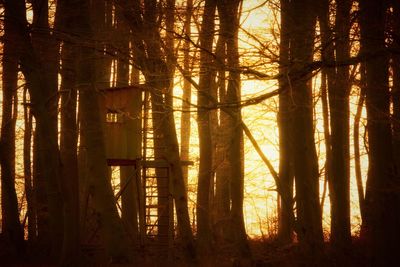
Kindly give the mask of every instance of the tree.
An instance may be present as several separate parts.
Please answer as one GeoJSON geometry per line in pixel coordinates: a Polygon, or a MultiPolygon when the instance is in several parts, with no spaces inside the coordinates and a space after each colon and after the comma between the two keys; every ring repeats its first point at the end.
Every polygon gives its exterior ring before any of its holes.
{"type": "Polygon", "coordinates": [[[77,25],[73,18],[75,3],[72,1],[65,0],[58,2],[57,9],[57,14],[56,27],[58,31],[64,33],[61,54],[61,82],[60,86],[61,104],[61,120],[60,143],[60,156],[62,164],[61,172],[62,180],[62,192],[64,200],[64,227],[63,231],[64,235],[63,244],[63,248],[60,260],[61,264],[65,266],[76,266],[80,258],[80,239],[79,188],[78,165],[77,152],[78,136],[77,113],[77,92],[76,88],[77,68],[77,59],[78,53],[77,46],[72,39],[70,34],[77,31],[77,25]]]}
{"type": "Polygon", "coordinates": [[[297,216],[296,225],[296,230],[301,247],[306,254],[314,253],[318,255],[321,251],[323,240],[321,216],[321,211],[319,203],[319,182],[318,163],[315,145],[313,119],[312,87],[310,82],[311,74],[309,71],[304,72],[306,66],[312,62],[313,57],[314,37],[316,14],[316,9],[312,1],[299,1],[295,0],[291,2],[291,17],[293,21],[291,32],[290,52],[291,64],[289,70],[289,76],[292,86],[290,89],[293,100],[289,108],[291,117],[290,136],[293,157],[296,195],[296,212],[297,216]]]}
{"type": "MultiPolygon", "coordinates": [[[[186,79],[184,79],[182,101],[181,130],[181,158],[184,162],[189,160],[190,131],[191,128],[190,123],[190,115],[191,91],[191,83],[186,79]]],[[[186,9],[184,25],[184,31],[187,39],[185,39],[184,44],[184,64],[185,75],[191,77],[191,68],[190,51],[191,45],[190,41],[191,35],[191,19],[193,11],[193,0],[188,0],[186,4],[186,9]]],[[[183,171],[184,179],[187,185],[188,175],[188,167],[183,165],[183,171]]]]}
{"type": "MultiPolygon", "coordinates": [[[[349,96],[350,92],[349,69],[349,65],[334,67],[326,67],[327,78],[330,118],[330,127],[331,131],[329,152],[331,156],[329,159],[328,177],[331,205],[331,240],[333,245],[338,249],[344,249],[349,246],[351,241],[350,224],[350,172],[349,113],[349,96]]],[[[329,1],[325,1],[322,5],[321,18],[320,17],[323,40],[322,39],[323,60],[333,62],[343,62],[350,57],[350,46],[349,42],[350,26],[350,11],[352,4],[352,0],[336,1],[336,11],[334,31],[331,31],[329,17],[329,1]]]]}
{"type": "MultiPolygon", "coordinates": [[[[53,259],[57,260],[61,251],[63,239],[63,201],[61,197],[61,162],[58,144],[58,112],[57,108],[58,104],[58,98],[57,94],[58,90],[59,47],[59,41],[56,39],[52,29],[49,24],[49,4],[47,0],[36,0],[32,2],[33,10],[32,36],[31,34],[32,45],[38,58],[38,62],[44,72],[41,78],[46,80],[47,87],[41,94],[43,104],[49,114],[50,124],[46,130],[47,136],[36,126],[37,136],[38,154],[39,164],[38,166],[41,173],[38,177],[44,179],[39,182],[44,184],[42,193],[39,186],[37,194],[45,194],[42,199],[46,201],[42,207],[45,214],[48,212],[49,219],[49,225],[46,226],[46,218],[44,218],[44,225],[38,229],[38,239],[52,254],[53,259]],[[46,157],[41,154],[49,152],[57,154],[57,163],[54,163],[54,170],[48,170],[46,157]],[[43,151],[49,138],[52,144],[51,150],[47,149],[43,151]],[[54,239],[50,239],[50,234],[55,234],[54,239]]],[[[41,121],[36,118],[37,125],[41,121]]],[[[33,95],[32,101],[35,106],[33,95]]]]}
{"type": "Polygon", "coordinates": [[[13,12],[8,9],[5,10],[4,31],[4,45],[3,49],[2,74],[2,116],[1,131],[0,148],[1,176],[2,232],[12,248],[14,256],[24,253],[24,239],[23,230],[20,223],[17,196],[15,186],[15,128],[18,103],[17,99],[18,79],[18,60],[19,56],[18,41],[18,37],[15,30],[15,25],[13,19],[13,12]]]}
{"type": "MultiPolygon", "coordinates": [[[[38,40],[50,41],[50,39],[47,24],[40,25],[38,20],[34,26],[41,25],[44,32],[49,39],[40,39],[38,35],[35,35],[36,41],[36,46],[34,46],[27,25],[25,6],[24,0],[17,1],[4,1],[4,7],[9,13],[14,25],[15,39],[20,52],[19,59],[20,65],[28,86],[32,105],[32,112],[36,120],[36,152],[41,154],[37,156],[42,167],[46,162],[47,168],[41,168],[46,186],[46,194],[49,213],[49,230],[51,234],[46,236],[47,238],[51,236],[51,240],[47,239],[45,242],[49,247],[50,253],[54,260],[59,253],[61,247],[62,237],[62,200],[59,191],[60,165],[57,135],[56,97],[57,83],[54,84],[54,67],[53,63],[58,61],[53,59],[48,62],[47,70],[43,65],[38,56],[38,40]]],[[[47,18],[46,14],[47,10],[41,16],[43,23],[49,23],[43,17],[47,18]]],[[[43,55],[44,60],[49,55],[52,49],[48,49],[48,54],[43,55]]]]}
{"type": "Polygon", "coordinates": [[[368,124],[367,125],[369,152],[369,164],[365,198],[365,218],[363,222],[361,236],[367,243],[373,264],[386,265],[392,262],[395,258],[400,231],[398,227],[400,223],[400,215],[393,210],[399,210],[400,201],[400,193],[398,189],[400,180],[396,168],[393,154],[390,115],[390,93],[388,83],[388,70],[389,58],[385,50],[385,29],[387,1],[366,1],[362,0],[360,6],[361,47],[366,59],[365,63],[366,77],[366,104],[368,124]]]}
{"type": "MultiPolygon", "coordinates": [[[[331,236],[333,244],[343,249],[349,246],[351,241],[350,224],[350,174],[349,117],[349,97],[350,91],[349,70],[349,66],[342,66],[336,68],[335,87],[328,89],[330,103],[331,123],[332,161],[332,171],[330,179],[331,183],[330,187],[332,212],[332,223],[331,236]]],[[[335,47],[336,61],[341,62],[347,60],[350,56],[350,46],[349,42],[350,26],[350,10],[352,6],[352,1],[346,0],[336,2],[336,8],[337,12],[336,16],[335,25],[336,38],[335,47]]]]}
{"type": "Polygon", "coordinates": [[[396,1],[392,1],[393,11],[392,18],[393,16],[393,22],[392,30],[393,42],[392,47],[394,51],[391,56],[392,56],[393,85],[392,93],[393,109],[393,143],[394,153],[396,161],[396,165],[399,169],[400,163],[400,107],[400,57],[397,52],[400,50],[400,4],[396,1]]]}
{"type": "Polygon", "coordinates": [[[28,106],[27,99],[27,88],[24,88],[23,96],[24,110],[24,126],[23,149],[24,183],[24,187],[26,194],[27,209],[28,229],[28,244],[33,245],[35,241],[37,236],[36,213],[36,208],[34,196],[34,187],[32,179],[32,160],[31,156],[32,148],[32,132],[33,124],[32,126],[33,117],[28,106]]]}
{"type": "Polygon", "coordinates": [[[210,190],[213,179],[212,164],[213,155],[212,151],[210,110],[206,109],[210,104],[207,96],[210,95],[213,84],[214,72],[212,68],[213,64],[213,59],[212,55],[209,51],[213,51],[213,44],[215,24],[215,15],[217,2],[213,0],[205,2],[204,10],[200,34],[200,44],[201,48],[200,55],[200,71],[198,99],[197,103],[198,107],[197,116],[199,137],[200,155],[196,209],[197,211],[197,227],[198,249],[201,257],[207,259],[212,251],[211,229],[210,225],[211,221],[210,214],[210,190]]]}
{"type": "MultiPolygon", "coordinates": [[[[230,116],[228,120],[227,127],[231,141],[228,151],[227,157],[230,167],[230,187],[231,199],[230,222],[230,232],[235,243],[239,257],[250,258],[251,254],[247,241],[247,237],[245,229],[243,213],[244,185],[244,161],[243,138],[243,131],[239,126],[241,122],[241,112],[240,107],[233,107],[228,109],[236,116],[230,116]]],[[[240,102],[241,94],[241,84],[239,68],[239,51],[238,42],[239,22],[240,14],[239,10],[240,0],[232,1],[226,1],[222,0],[217,2],[218,11],[220,15],[221,35],[224,35],[226,42],[226,54],[228,74],[227,88],[225,98],[228,103],[236,103],[240,102]]]]}
{"type": "Polygon", "coordinates": [[[281,185],[282,185],[280,193],[286,195],[279,198],[281,206],[279,215],[278,238],[281,243],[291,243],[293,238],[294,222],[293,199],[293,185],[294,181],[293,172],[293,161],[291,153],[290,140],[290,118],[289,114],[290,98],[290,94],[289,81],[287,80],[288,74],[290,47],[290,23],[292,19],[290,16],[290,1],[286,0],[281,0],[281,26],[280,35],[279,58],[279,65],[280,74],[279,85],[281,93],[279,95],[278,128],[279,126],[279,150],[280,154],[279,163],[279,177],[281,185]]]}
{"type": "MultiPolygon", "coordinates": [[[[230,204],[230,188],[229,183],[230,169],[226,155],[227,155],[230,144],[229,135],[227,125],[229,116],[225,112],[211,111],[211,116],[213,144],[214,149],[213,154],[213,168],[215,171],[215,189],[213,201],[214,210],[213,227],[213,231],[217,242],[227,240],[229,235],[226,225],[229,220],[230,204]]],[[[216,78],[216,85],[212,86],[211,95],[214,99],[213,104],[217,103],[217,98],[222,103],[227,103],[226,94],[226,37],[219,33],[215,50],[215,63],[217,80],[216,78]]]]}
{"type": "MultiPolygon", "coordinates": [[[[121,215],[122,219],[127,227],[135,245],[137,243],[139,234],[138,229],[138,221],[137,196],[136,179],[135,175],[136,171],[135,166],[120,166],[120,175],[121,187],[123,190],[121,197],[121,206],[122,210],[121,215]]],[[[117,62],[116,85],[118,87],[125,87],[129,85],[129,57],[130,31],[121,11],[117,9],[116,14],[116,26],[115,33],[116,37],[114,42],[117,50],[117,62]]],[[[135,105],[131,105],[124,110],[130,115],[125,117],[123,122],[127,130],[126,151],[127,158],[132,159],[140,158],[141,152],[141,138],[140,121],[137,117],[141,115],[139,110],[141,107],[141,94],[131,90],[126,97],[133,99],[138,98],[135,105]]]]}
{"type": "MultiPolygon", "coordinates": [[[[106,158],[106,151],[103,128],[99,105],[98,96],[95,85],[96,72],[94,58],[94,50],[89,47],[81,46],[79,50],[78,59],[78,74],[77,81],[79,93],[79,103],[81,134],[81,138],[86,150],[88,169],[88,179],[90,192],[94,202],[94,207],[98,213],[104,235],[106,248],[111,257],[114,262],[128,262],[133,260],[129,252],[128,240],[118,213],[110,180],[109,181],[108,168],[106,158]]],[[[83,40],[90,40],[93,36],[93,32],[91,22],[89,19],[89,1],[83,0],[79,0],[76,7],[79,12],[76,18],[76,22],[79,26],[76,34],[83,40]]]]}

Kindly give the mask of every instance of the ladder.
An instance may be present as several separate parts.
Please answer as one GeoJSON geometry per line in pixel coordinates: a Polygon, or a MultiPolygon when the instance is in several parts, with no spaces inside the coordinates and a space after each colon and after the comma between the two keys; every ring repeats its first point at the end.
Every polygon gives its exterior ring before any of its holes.
{"type": "Polygon", "coordinates": [[[141,170],[143,199],[144,215],[143,231],[145,235],[144,242],[144,246],[156,253],[163,258],[171,258],[174,238],[174,224],[173,201],[171,189],[170,169],[168,163],[162,156],[164,148],[162,131],[154,124],[155,116],[162,116],[157,119],[162,119],[163,114],[153,114],[150,93],[146,90],[144,94],[143,111],[142,139],[143,137],[141,170]]]}

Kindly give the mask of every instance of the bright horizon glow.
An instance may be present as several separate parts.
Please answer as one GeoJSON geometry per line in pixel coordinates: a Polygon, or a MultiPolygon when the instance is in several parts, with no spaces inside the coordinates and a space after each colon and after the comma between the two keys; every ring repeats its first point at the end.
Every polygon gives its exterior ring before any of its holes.
{"type": "MultiPolygon", "coordinates": [[[[246,136],[244,139],[245,159],[244,203],[244,215],[247,233],[252,238],[266,237],[276,234],[277,228],[277,195],[275,183],[269,171],[246,136]]],[[[277,171],[279,170],[279,138],[277,121],[278,97],[274,97],[259,104],[242,108],[242,114],[243,120],[249,128],[260,146],[277,171]]],[[[256,35],[259,40],[264,40],[271,50],[276,49],[279,41],[274,39],[273,31],[278,29],[279,17],[275,18],[272,11],[265,5],[257,9],[252,8],[266,1],[258,0],[254,1],[243,1],[243,11],[252,10],[242,15],[241,26],[252,34],[256,35]]],[[[258,61],[262,60],[266,61],[259,71],[266,72],[272,76],[277,72],[276,63],[268,62],[268,59],[257,58],[257,47],[258,43],[241,30],[239,38],[239,45],[241,53],[245,53],[241,60],[241,65],[248,65],[254,55],[258,61]]],[[[353,139],[351,134],[350,146],[351,188],[350,196],[351,212],[351,227],[353,235],[359,233],[361,223],[357,190],[354,172],[354,162],[353,139]]],[[[319,156],[320,182],[320,198],[324,189],[324,172],[325,156],[324,131],[323,126],[321,101],[316,102],[316,126],[315,136],[317,152],[319,156]]],[[[196,114],[191,113],[191,160],[195,161],[195,165],[190,168],[191,193],[189,193],[190,203],[195,204],[198,160],[198,148],[196,114]]],[[[267,81],[251,79],[242,75],[242,100],[277,89],[278,85],[276,80],[267,81]]],[[[323,225],[325,238],[329,237],[330,227],[330,210],[329,189],[327,188],[323,209],[323,225]]],[[[362,153],[361,160],[364,182],[364,186],[368,163],[368,159],[365,152],[364,144],[360,142],[360,148],[362,153]]],[[[353,95],[350,99],[350,127],[351,132],[358,98],[353,95]]],[[[317,77],[314,82],[314,92],[318,94],[320,87],[320,82],[317,77]]],[[[181,89],[178,83],[175,91],[178,99],[181,95],[181,89]]],[[[176,114],[176,120],[178,131],[180,127],[180,115],[176,114]]],[[[360,127],[360,140],[363,140],[364,128],[360,127]]],[[[193,92],[192,103],[196,103],[196,92],[193,92]]],[[[364,107],[362,119],[365,123],[366,115],[364,107]]],[[[180,100],[176,104],[180,107],[180,100]]]]}

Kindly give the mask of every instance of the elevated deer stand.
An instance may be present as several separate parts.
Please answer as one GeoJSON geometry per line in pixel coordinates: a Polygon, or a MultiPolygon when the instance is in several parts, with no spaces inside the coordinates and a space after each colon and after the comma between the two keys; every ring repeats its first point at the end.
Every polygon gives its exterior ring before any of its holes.
{"type": "MultiPolygon", "coordinates": [[[[114,88],[105,90],[101,100],[101,104],[104,121],[108,166],[129,166],[130,173],[121,186],[117,198],[133,193],[135,203],[130,203],[138,208],[132,219],[137,221],[131,225],[138,225],[139,235],[139,243],[146,252],[152,252],[159,256],[172,258],[172,254],[174,235],[174,221],[173,204],[169,164],[164,160],[154,158],[156,148],[154,139],[163,137],[154,136],[149,95],[143,86],[130,86],[122,88],[114,88]],[[135,188],[130,193],[126,188],[135,188]]],[[[124,204],[121,213],[124,214],[124,204]]]]}

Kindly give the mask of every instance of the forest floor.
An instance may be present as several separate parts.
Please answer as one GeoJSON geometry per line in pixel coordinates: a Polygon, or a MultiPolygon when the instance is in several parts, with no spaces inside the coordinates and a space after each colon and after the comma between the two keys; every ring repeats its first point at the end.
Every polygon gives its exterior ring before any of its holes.
{"type": "Polygon", "coordinates": [[[332,253],[328,243],[324,243],[323,254],[318,260],[314,254],[306,258],[301,252],[297,244],[286,245],[286,246],[279,245],[275,242],[260,240],[251,240],[250,242],[252,251],[253,261],[252,266],[285,267],[295,267],[299,266],[304,267],[312,266],[331,267],[364,267],[369,265],[360,244],[357,239],[353,244],[353,246],[339,255],[332,253]]]}
{"type": "MultiPolygon", "coordinates": [[[[196,267],[232,267],[298,267],[310,267],[314,266],[319,267],[347,267],[370,266],[366,256],[363,252],[357,240],[354,242],[353,246],[340,255],[333,255],[330,251],[329,245],[325,243],[323,256],[318,259],[315,258],[314,255],[308,258],[301,254],[297,245],[295,244],[283,246],[279,245],[275,242],[264,240],[253,240],[249,241],[252,254],[252,260],[246,260],[236,258],[229,247],[219,249],[215,251],[216,255],[215,260],[211,263],[207,264],[199,263],[196,267]]],[[[140,267],[173,267],[188,266],[183,263],[182,257],[179,257],[179,253],[176,253],[174,260],[171,263],[166,260],[159,260],[155,255],[142,258],[136,265],[116,264],[110,264],[100,263],[99,259],[104,258],[101,252],[96,255],[86,255],[86,263],[80,266],[97,267],[131,267],[135,266],[140,267]]],[[[20,261],[20,263],[7,263],[0,258],[0,267],[55,267],[58,265],[32,263],[36,260],[28,261],[20,261]]]]}

